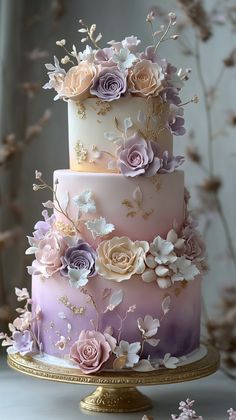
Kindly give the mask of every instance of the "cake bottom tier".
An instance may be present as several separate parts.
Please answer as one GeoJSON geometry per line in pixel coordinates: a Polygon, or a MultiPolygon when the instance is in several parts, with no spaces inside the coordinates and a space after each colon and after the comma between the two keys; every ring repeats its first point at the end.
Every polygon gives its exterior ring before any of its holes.
{"type": "Polygon", "coordinates": [[[42,312],[39,328],[40,339],[42,343],[44,353],[58,357],[65,357],[70,354],[70,349],[74,342],[78,340],[79,335],[82,330],[93,330],[97,328],[101,333],[107,330],[111,331],[114,337],[133,343],[141,340],[141,333],[137,324],[138,317],[143,319],[147,315],[151,315],[154,319],[159,318],[160,325],[155,338],[161,341],[154,347],[146,342],[144,346],[143,357],[150,357],[154,360],[163,357],[167,352],[174,356],[184,356],[199,348],[200,338],[201,286],[201,281],[199,277],[190,282],[177,283],[168,289],[160,289],[156,283],[144,283],[139,275],[135,275],[130,280],[119,283],[107,280],[99,276],[92,278],[83,290],[72,288],[67,279],[59,274],[55,274],[49,279],[45,279],[35,274],[32,279],[32,290],[33,310],[39,305],[42,312]],[[111,294],[121,289],[123,293],[123,301],[112,311],[107,308],[111,294]],[[162,308],[163,300],[169,295],[170,309],[165,315],[162,308]]]}

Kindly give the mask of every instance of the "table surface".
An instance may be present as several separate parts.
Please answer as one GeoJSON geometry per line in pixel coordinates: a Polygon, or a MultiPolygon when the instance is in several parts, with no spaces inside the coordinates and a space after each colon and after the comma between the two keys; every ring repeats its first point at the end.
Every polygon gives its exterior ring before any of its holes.
{"type": "Polygon", "coordinates": [[[178,414],[178,402],[188,397],[196,401],[196,410],[198,414],[203,416],[205,420],[227,420],[226,410],[233,406],[236,410],[236,382],[232,381],[227,378],[220,372],[203,379],[179,384],[144,387],[140,389],[153,400],[153,409],[149,410],[144,413],[120,414],[93,414],[81,411],[79,405],[79,401],[93,390],[94,387],[82,385],[76,385],[52,382],[42,380],[30,377],[12,370],[7,366],[5,358],[0,358],[0,420],[84,420],[91,416],[105,420],[127,420],[141,420],[144,414],[153,416],[155,420],[170,420],[172,413],[178,414]]]}

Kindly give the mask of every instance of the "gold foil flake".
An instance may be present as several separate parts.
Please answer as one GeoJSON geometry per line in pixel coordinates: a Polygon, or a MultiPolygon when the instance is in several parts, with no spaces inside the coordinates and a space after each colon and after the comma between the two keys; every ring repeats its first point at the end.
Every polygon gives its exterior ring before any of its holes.
{"type": "Polygon", "coordinates": [[[83,103],[79,102],[77,104],[77,113],[80,119],[85,119],[86,117],[86,109],[83,103]]]}
{"type": "Polygon", "coordinates": [[[143,205],[143,195],[140,187],[138,186],[133,192],[133,196],[131,200],[127,199],[124,199],[121,204],[125,206],[127,209],[126,217],[134,217],[138,215],[142,215],[141,216],[144,220],[148,220],[149,216],[150,217],[154,210],[153,209],[149,210],[144,210],[143,205]]]}
{"type": "Polygon", "coordinates": [[[85,313],[86,309],[83,307],[78,307],[75,305],[71,304],[67,296],[63,296],[58,299],[58,300],[74,313],[76,315],[83,315],[85,313]]]}
{"type": "Polygon", "coordinates": [[[159,175],[155,175],[155,176],[149,178],[154,186],[157,192],[158,191],[161,189],[161,184],[160,177],[159,175]]]}
{"type": "Polygon", "coordinates": [[[79,164],[86,160],[88,152],[86,148],[84,148],[83,143],[82,145],[81,141],[77,141],[76,146],[75,144],[75,149],[77,161],[78,165],[79,164]]]}
{"type": "Polygon", "coordinates": [[[97,113],[97,115],[106,115],[112,108],[111,104],[109,102],[105,101],[103,101],[99,99],[99,100],[96,101],[96,104],[98,108],[97,113]]]}
{"type": "Polygon", "coordinates": [[[76,232],[75,227],[72,226],[72,225],[65,223],[61,221],[56,221],[55,223],[55,227],[58,231],[62,233],[66,236],[71,236],[75,235],[76,232]]]}

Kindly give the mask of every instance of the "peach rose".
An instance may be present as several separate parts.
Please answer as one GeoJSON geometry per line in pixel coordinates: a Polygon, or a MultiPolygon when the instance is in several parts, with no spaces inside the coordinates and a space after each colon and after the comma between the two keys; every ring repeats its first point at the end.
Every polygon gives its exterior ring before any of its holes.
{"type": "Polygon", "coordinates": [[[35,254],[36,259],[41,266],[41,270],[42,274],[46,277],[50,277],[52,275],[60,269],[62,265],[61,260],[62,254],[63,256],[65,251],[66,245],[63,236],[62,236],[56,232],[50,230],[39,242],[35,254]]]}
{"type": "Polygon", "coordinates": [[[83,373],[88,374],[93,373],[99,370],[104,363],[109,359],[111,352],[113,352],[116,346],[116,340],[111,335],[107,334],[103,334],[97,331],[82,330],[80,334],[79,338],[72,346],[70,352],[70,358],[76,362],[83,373]]]}
{"type": "Polygon", "coordinates": [[[152,95],[152,96],[156,96],[163,88],[164,77],[165,77],[161,67],[156,63],[152,63],[151,61],[143,59],[145,60],[140,61],[134,65],[134,67],[129,70],[128,79],[128,88],[131,93],[135,95],[144,97],[152,95]]]}
{"type": "Polygon", "coordinates": [[[66,75],[64,80],[63,91],[63,96],[69,99],[76,100],[82,100],[89,96],[89,88],[91,87],[92,83],[95,73],[95,67],[91,64],[90,64],[85,61],[81,61],[78,65],[70,68],[66,75]]]}
{"type": "Polygon", "coordinates": [[[149,249],[149,244],[145,241],[137,241],[133,242],[127,237],[114,237],[110,240],[104,241],[98,246],[97,251],[98,257],[96,261],[96,268],[99,274],[108,279],[120,282],[124,280],[128,280],[133,274],[142,274],[145,269],[144,257],[149,249]]]}

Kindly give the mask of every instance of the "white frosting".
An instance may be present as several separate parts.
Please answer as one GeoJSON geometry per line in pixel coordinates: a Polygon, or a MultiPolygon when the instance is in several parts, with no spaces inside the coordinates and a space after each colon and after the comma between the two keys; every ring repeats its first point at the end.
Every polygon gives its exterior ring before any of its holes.
{"type": "Polygon", "coordinates": [[[104,137],[104,132],[114,132],[121,135],[119,130],[123,130],[124,124],[124,119],[130,117],[132,121],[133,125],[128,131],[128,137],[139,130],[146,134],[149,140],[155,140],[159,145],[162,153],[165,149],[172,155],[173,141],[171,133],[166,127],[166,123],[168,115],[168,105],[160,103],[159,99],[147,99],[139,97],[126,97],[115,101],[109,102],[99,102],[97,98],[88,98],[81,104],[72,101],[68,101],[68,119],[69,139],[70,169],[79,171],[98,172],[114,172],[114,170],[108,169],[108,163],[116,153],[117,145],[104,137]],[[140,110],[146,116],[147,120],[144,124],[137,120],[140,110]],[[97,152],[103,152],[99,158],[97,158],[97,152]],[[118,124],[118,129],[116,126],[115,118],[118,124]]]}

